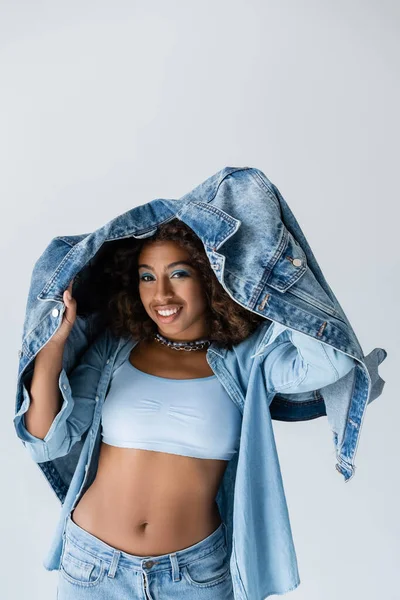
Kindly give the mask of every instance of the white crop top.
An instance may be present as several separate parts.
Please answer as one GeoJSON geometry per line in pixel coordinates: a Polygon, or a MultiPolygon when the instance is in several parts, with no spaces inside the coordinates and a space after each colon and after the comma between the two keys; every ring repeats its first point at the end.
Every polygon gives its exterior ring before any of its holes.
{"type": "Polygon", "coordinates": [[[187,456],[200,458],[230,460],[239,448],[242,415],[223,387],[216,375],[193,379],[171,379],[144,373],[131,364],[128,357],[113,374],[110,387],[102,408],[101,430],[102,440],[109,445],[159,451],[187,456]]]}

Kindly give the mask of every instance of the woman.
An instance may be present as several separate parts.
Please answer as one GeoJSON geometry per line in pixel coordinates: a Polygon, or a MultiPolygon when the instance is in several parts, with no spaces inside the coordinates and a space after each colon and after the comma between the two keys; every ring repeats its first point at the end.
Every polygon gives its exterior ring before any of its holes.
{"type": "MultiPolygon", "coordinates": [[[[80,499],[68,518],[58,588],[58,600],[95,597],[119,600],[141,598],[230,599],[234,597],[227,550],[225,526],[218,511],[215,497],[230,457],[237,451],[240,443],[241,414],[207,362],[207,348],[212,340],[230,348],[249,337],[265,319],[243,308],[228,296],[214,275],[200,240],[188,226],[177,219],[159,227],[155,235],[143,240],[122,240],[118,248],[96,264],[95,294],[85,300],[99,307],[107,327],[117,336],[128,335],[138,339],[126,362],[114,371],[102,414],[102,441],[96,478],[80,499]],[[120,551],[118,567],[113,570],[114,551],[120,551]],[[143,564],[152,569],[151,573],[138,572],[143,564]],[[99,558],[95,564],[89,558],[99,558]]],[[[37,358],[30,390],[31,397],[49,395],[48,412],[36,410],[33,402],[25,417],[25,426],[33,435],[44,437],[58,410],[50,400],[55,398],[64,346],[76,319],[78,303],[72,296],[72,281],[62,297],[66,307],[63,323],[47,345],[53,355],[41,351],[37,358]],[[46,368],[39,358],[46,357],[46,368]]],[[[293,366],[275,363],[274,377],[293,366]]]]}

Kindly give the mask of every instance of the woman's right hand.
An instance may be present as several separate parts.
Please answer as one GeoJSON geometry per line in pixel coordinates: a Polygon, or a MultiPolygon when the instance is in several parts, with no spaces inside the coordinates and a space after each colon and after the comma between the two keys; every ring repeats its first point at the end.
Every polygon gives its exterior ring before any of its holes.
{"type": "Polygon", "coordinates": [[[49,343],[54,343],[60,345],[64,345],[73,327],[74,323],[76,319],[77,308],[77,304],[76,300],[72,296],[72,287],[74,279],[72,279],[67,289],[63,294],[63,301],[66,307],[64,313],[62,322],[59,328],[54,335],[50,338],[49,343]]]}

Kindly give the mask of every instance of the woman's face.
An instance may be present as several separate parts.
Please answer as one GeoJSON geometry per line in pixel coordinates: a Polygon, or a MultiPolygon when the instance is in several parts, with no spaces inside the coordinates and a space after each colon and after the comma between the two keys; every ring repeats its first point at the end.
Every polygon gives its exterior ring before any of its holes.
{"type": "Polygon", "coordinates": [[[174,241],[157,241],[147,243],[143,247],[138,259],[139,293],[144,307],[150,318],[156,323],[159,333],[170,339],[178,341],[188,341],[202,338],[207,336],[205,316],[208,307],[199,274],[191,264],[189,253],[174,241]],[[170,316],[163,316],[156,311],[163,310],[178,309],[177,313],[170,316]]]}

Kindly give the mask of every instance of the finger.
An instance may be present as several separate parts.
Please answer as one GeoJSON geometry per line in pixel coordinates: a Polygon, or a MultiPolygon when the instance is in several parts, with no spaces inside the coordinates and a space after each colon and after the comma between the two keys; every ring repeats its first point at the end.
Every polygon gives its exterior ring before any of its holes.
{"type": "Polygon", "coordinates": [[[72,294],[68,286],[67,290],[64,291],[63,296],[63,300],[65,304],[66,304],[68,308],[73,305],[73,300],[72,294]],[[68,294],[71,294],[71,297],[68,296],[68,294]]]}
{"type": "Polygon", "coordinates": [[[64,290],[63,296],[64,300],[66,297],[67,301],[71,301],[73,299],[72,292],[72,288],[74,279],[72,279],[66,290],[64,290]],[[65,292],[69,292],[71,299],[69,299],[68,294],[65,292]]]}

